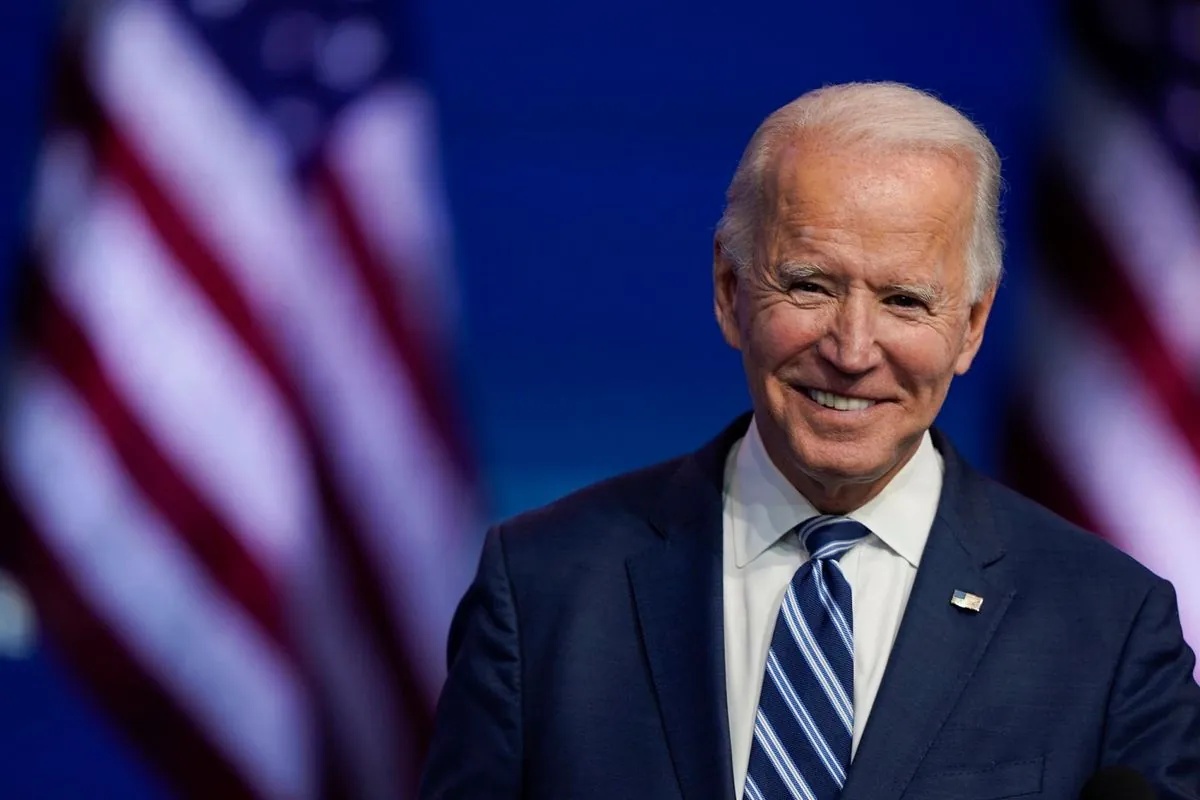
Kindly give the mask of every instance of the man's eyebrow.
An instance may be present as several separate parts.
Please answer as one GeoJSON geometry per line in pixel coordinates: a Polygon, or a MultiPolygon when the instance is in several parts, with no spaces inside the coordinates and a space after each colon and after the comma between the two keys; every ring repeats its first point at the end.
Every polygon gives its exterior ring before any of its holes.
{"type": "Polygon", "coordinates": [[[811,262],[793,261],[782,261],[775,266],[775,273],[778,278],[790,281],[799,281],[822,277],[828,277],[827,271],[811,262]]]}
{"type": "Polygon", "coordinates": [[[927,304],[931,304],[937,301],[943,294],[942,286],[936,283],[928,284],[907,284],[897,283],[884,286],[883,292],[889,294],[903,294],[911,296],[927,304]]]}

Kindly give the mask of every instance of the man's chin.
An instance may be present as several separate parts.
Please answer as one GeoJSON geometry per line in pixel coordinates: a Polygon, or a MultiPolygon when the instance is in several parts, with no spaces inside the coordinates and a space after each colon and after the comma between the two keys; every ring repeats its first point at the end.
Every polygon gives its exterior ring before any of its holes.
{"type": "Polygon", "coordinates": [[[812,480],[822,484],[870,484],[882,479],[890,470],[894,457],[893,453],[883,454],[866,443],[858,444],[851,441],[795,442],[793,451],[795,462],[800,471],[812,480]]]}
{"type": "Polygon", "coordinates": [[[841,463],[830,463],[802,464],[803,472],[811,481],[827,487],[855,485],[866,486],[882,480],[887,474],[888,470],[885,465],[873,464],[841,463]]]}

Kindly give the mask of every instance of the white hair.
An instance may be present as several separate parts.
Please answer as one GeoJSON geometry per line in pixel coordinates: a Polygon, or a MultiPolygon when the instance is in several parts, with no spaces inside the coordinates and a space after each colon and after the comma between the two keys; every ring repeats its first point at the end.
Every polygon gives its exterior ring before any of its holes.
{"type": "Polygon", "coordinates": [[[962,113],[931,95],[896,82],[834,84],[808,93],[771,113],[753,134],[727,190],[725,210],[717,226],[717,242],[739,272],[752,263],[756,238],[762,218],[765,174],[779,148],[791,142],[803,131],[818,131],[825,142],[875,144],[915,150],[926,149],[958,156],[966,153],[974,163],[974,203],[971,235],[966,255],[969,291],[974,302],[999,282],[1002,270],[1003,246],[999,215],[1001,184],[999,154],[982,130],[962,113]]]}

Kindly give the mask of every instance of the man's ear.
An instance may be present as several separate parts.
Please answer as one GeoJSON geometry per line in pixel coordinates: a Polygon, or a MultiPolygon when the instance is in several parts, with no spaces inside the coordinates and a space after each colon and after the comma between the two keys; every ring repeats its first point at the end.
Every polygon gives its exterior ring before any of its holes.
{"type": "Polygon", "coordinates": [[[955,364],[955,374],[964,375],[969,369],[982,344],[986,324],[996,296],[997,286],[992,286],[981,299],[972,305],[969,313],[968,326],[963,347],[959,354],[955,364]]]}
{"type": "Polygon", "coordinates": [[[736,310],[739,276],[735,266],[722,246],[719,238],[714,238],[713,253],[713,274],[714,308],[716,319],[726,342],[735,349],[740,350],[740,335],[736,310]]]}

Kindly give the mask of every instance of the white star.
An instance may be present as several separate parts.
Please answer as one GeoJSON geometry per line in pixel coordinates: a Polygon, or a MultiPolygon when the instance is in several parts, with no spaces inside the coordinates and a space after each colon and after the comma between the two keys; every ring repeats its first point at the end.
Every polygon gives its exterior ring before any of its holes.
{"type": "Polygon", "coordinates": [[[264,66],[270,70],[281,73],[295,73],[311,65],[325,35],[325,27],[321,19],[313,13],[293,10],[278,14],[269,21],[264,31],[262,43],[262,57],[264,66]]]}
{"type": "Polygon", "coordinates": [[[316,66],[319,79],[328,87],[343,91],[350,91],[363,85],[382,65],[387,53],[387,41],[378,23],[368,17],[356,17],[341,22],[333,29],[321,48],[316,66]]]}

